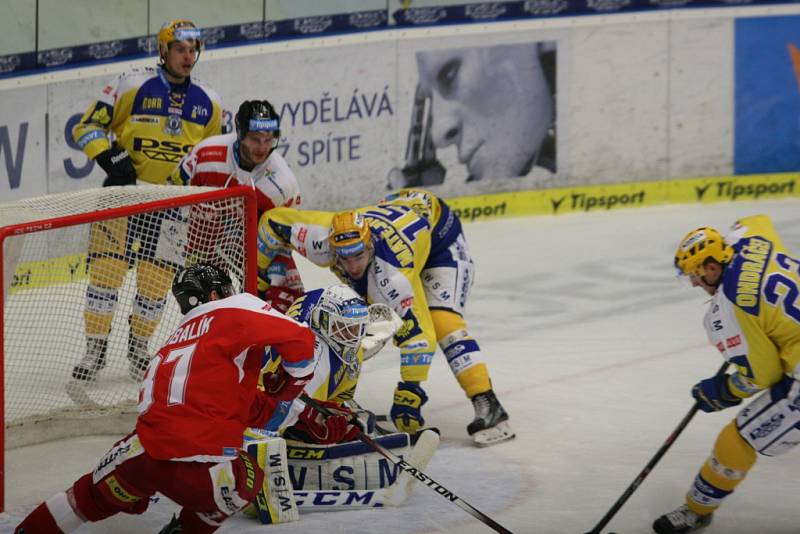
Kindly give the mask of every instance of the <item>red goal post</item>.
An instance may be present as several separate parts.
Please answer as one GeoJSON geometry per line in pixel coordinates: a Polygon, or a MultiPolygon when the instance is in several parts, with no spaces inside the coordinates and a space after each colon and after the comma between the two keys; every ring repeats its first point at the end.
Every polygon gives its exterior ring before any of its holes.
{"type": "Polygon", "coordinates": [[[0,398],[0,447],[0,511],[5,510],[5,449],[27,444],[78,435],[130,432],[134,425],[141,369],[135,365],[134,354],[154,354],[177,325],[181,314],[169,291],[175,269],[197,262],[211,262],[229,271],[237,290],[256,293],[256,196],[250,187],[238,187],[225,189],[169,186],[134,186],[82,190],[0,204],[0,375],[3,379],[3,394],[0,398]],[[102,346],[102,364],[92,376],[76,373],[77,365],[97,347],[102,346]],[[147,352],[131,352],[134,346],[147,352]]]}

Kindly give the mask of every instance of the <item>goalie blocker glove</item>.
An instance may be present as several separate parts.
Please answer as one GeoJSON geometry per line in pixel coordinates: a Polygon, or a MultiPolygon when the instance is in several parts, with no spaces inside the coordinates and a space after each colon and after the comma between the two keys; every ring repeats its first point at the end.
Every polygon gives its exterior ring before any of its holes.
{"type": "Polygon", "coordinates": [[[427,402],[428,398],[425,392],[420,386],[418,382],[399,382],[397,387],[394,392],[393,403],[390,413],[391,418],[398,430],[411,434],[418,432],[424,425],[424,419],[421,414],[421,407],[427,402]]]}
{"type": "Polygon", "coordinates": [[[742,401],[742,399],[732,394],[728,386],[729,374],[721,374],[713,377],[702,380],[694,386],[691,393],[693,398],[697,401],[699,408],[703,411],[708,413],[722,410],[731,407],[739,405],[742,401]]]}
{"type": "Polygon", "coordinates": [[[114,144],[111,148],[97,155],[94,159],[106,173],[107,177],[103,183],[103,187],[116,186],[135,185],[137,177],[136,172],[129,154],[127,151],[114,144]]]}
{"type": "Polygon", "coordinates": [[[331,401],[316,401],[325,407],[330,414],[324,415],[308,404],[301,413],[296,424],[288,430],[285,435],[297,440],[324,445],[346,442],[355,440],[362,429],[359,425],[354,413],[347,408],[331,401]]]}

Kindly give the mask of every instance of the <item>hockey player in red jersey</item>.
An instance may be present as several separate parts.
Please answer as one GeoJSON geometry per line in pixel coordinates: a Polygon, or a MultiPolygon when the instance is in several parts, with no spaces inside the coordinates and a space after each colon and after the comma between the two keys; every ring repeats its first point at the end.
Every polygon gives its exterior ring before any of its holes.
{"type": "MultiPolygon", "coordinates": [[[[250,100],[242,102],[235,116],[236,132],[208,138],[199,143],[184,157],[171,176],[171,182],[197,186],[229,187],[244,185],[252,187],[256,194],[258,216],[275,207],[297,207],[302,203],[298,181],[285,159],[275,149],[280,138],[280,117],[271,103],[266,100],[250,100]]],[[[294,300],[303,294],[304,288],[289,249],[280,254],[270,266],[270,271],[259,278],[259,294],[280,311],[285,312],[294,300]]]]}
{"type": "Polygon", "coordinates": [[[208,264],[199,264],[178,272],[171,288],[185,316],[177,329],[149,364],[139,392],[139,415],[134,432],[113,445],[92,471],[76,481],[71,487],[40,504],[14,531],[20,534],[71,532],[87,521],[100,521],[121,512],[133,514],[144,513],[153,494],[159,492],[183,507],[162,533],[211,533],[226,519],[247,505],[262,487],[264,473],[255,460],[242,450],[244,428],[264,425],[277,409],[286,409],[313,375],[314,336],[309,328],[275,311],[269,304],[249,294],[233,294],[231,280],[225,272],[208,264]],[[284,383],[269,395],[258,389],[257,384],[264,348],[272,345],[281,351],[284,383]]]}

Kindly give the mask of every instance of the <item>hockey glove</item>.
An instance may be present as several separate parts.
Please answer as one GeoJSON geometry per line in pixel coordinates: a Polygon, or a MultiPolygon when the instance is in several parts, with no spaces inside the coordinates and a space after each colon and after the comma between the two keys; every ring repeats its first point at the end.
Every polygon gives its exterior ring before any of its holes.
{"type": "Polygon", "coordinates": [[[103,183],[103,187],[116,186],[135,185],[137,177],[136,172],[133,166],[129,153],[115,144],[111,148],[97,155],[95,160],[106,173],[107,177],[103,183]]]}
{"type": "Polygon", "coordinates": [[[742,399],[733,395],[728,386],[729,374],[722,374],[699,381],[693,388],[691,393],[701,410],[708,413],[722,410],[731,407],[739,405],[742,401],[742,399]]]}
{"type": "Polygon", "coordinates": [[[293,434],[298,434],[308,438],[304,441],[320,444],[328,444],[345,442],[354,440],[362,430],[356,423],[355,415],[347,408],[331,401],[316,401],[328,410],[331,415],[324,415],[310,406],[306,406],[299,416],[298,421],[293,428],[293,434]]]}
{"type": "Polygon", "coordinates": [[[414,434],[424,426],[424,420],[421,414],[421,407],[427,402],[428,398],[424,390],[420,387],[418,382],[399,382],[397,387],[394,392],[393,405],[390,412],[390,416],[399,431],[414,434]]]}
{"type": "Polygon", "coordinates": [[[264,298],[264,300],[270,303],[272,307],[282,313],[285,313],[296,299],[303,294],[302,291],[297,291],[288,287],[272,286],[267,289],[264,298]]]}
{"type": "Polygon", "coordinates": [[[263,376],[263,384],[266,393],[272,397],[280,401],[290,401],[295,399],[302,392],[304,387],[313,377],[313,371],[304,377],[295,377],[291,375],[280,364],[275,372],[265,373],[263,376]]]}
{"type": "Polygon", "coordinates": [[[376,303],[369,306],[369,324],[367,327],[365,336],[360,343],[363,350],[363,362],[377,354],[393,337],[402,325],[402,321],[398,315],[387,305],[380,303],[376,303]]]}

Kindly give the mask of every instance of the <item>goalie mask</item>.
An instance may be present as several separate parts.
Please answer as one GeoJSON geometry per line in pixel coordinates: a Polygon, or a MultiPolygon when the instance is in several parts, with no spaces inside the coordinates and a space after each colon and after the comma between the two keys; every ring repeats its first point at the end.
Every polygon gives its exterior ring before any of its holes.
{"type": "Polygon", "coordinates": [[[208,264],[198,264],[177,272],[173,282],[172,292],[180,307],[182,313],[185,314],[201,304],[209,301],[212,291],[216,291],[222,299],[234,294],[232,282],[227,273],[218,267],[208,264]]]}
{"type": "Polygon", "coordinates": [[[344,363],[350,375],[355,376],[358,372],[360,365],[357,355],[361,341],[365,335],[369,319],[369,312],[365,301],[349,287],[344,285],[335,285],[326,289],[321,295],[311,312],[310,323],[311,329],[325,340],[344,363]]]}

